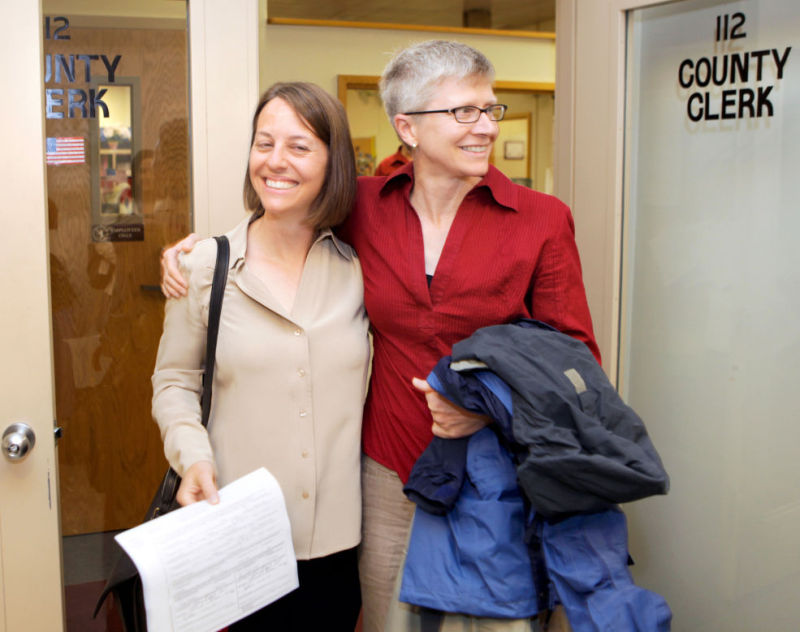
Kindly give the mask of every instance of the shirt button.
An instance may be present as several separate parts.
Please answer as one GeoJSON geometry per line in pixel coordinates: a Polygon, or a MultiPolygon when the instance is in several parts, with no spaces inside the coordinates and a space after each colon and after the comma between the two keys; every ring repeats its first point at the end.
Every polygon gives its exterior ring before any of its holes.
{"type": "Polygon", "coordinates": [[[302,332],[301,331],[300,329],[296,329],[294,332],[295,337],[296,336],[300,336],[302,332]]]}
{"type": "Polygon", "coordinates": [[[310,453],[308,450],[303,450],[302,455],[303,458],[308,458],[310,453]]]}
{"type": "Polygon", "coordinates": [[[309,493],[307,491],[303,491],[302,494],[302,498],[304,499],[308,499],[309,497],[309,493]]]}
{"type": "Polygon", "coordinates": [[[301,409],[299,412],[299,416],[302,417],[308,416],[306,411],[301,409]]]}
{"type": "Polygon", "coordinates": [[[306,374],[305,370],[301,368],[302,369],[298,369],[297,373],[299,377],[304,377],[306,374]]]}

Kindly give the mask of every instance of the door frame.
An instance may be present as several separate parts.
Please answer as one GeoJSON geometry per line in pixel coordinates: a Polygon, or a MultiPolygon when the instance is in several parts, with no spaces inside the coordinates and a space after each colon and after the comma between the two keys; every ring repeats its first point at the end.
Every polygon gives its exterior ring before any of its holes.
{"type": "Polygon", "coordinates": [[[0,401],[0,434],[13,422],[26,422],[35,432],[35,446],[24,460],[14,463],[0,456],[0,631],[24,630],[48,632],[64,628],[57,466],[54,432],[54,395],[46,192],[45,183],[42,60],[42,14],[40,2],[13,3],[3,11],[6,27],[0,46],[4,58],[15,61],[0,67],[0,82],[10,93],[0,104],[0,120],[14,123],[5,127],[6,150],[0,158],[0,186],[3,192],[3,234],[0,290],[4,296],[0,334],[4,351],[0,379],[3,386],[0,401]]]}
{"type": "Polygon", "coordinates": [[[620,320],[622,259],[625,98],[626,23],[627,11],[673,2],[678,0],[598,0],[591,2],[576,0],[556,0],[556,72],[554,184],[555,194],[572,208],[576,224],[576,238],[581,255],[587,295],[605,371],[614,383],[618,378],[620,350],[620,320]]]}

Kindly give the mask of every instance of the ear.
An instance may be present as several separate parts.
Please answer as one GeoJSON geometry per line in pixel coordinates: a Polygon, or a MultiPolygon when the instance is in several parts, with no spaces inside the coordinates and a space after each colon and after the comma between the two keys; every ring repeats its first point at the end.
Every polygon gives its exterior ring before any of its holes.
{"type": "Polygon", "coordinates": [[[399,138],[407,145],[412,147],[416,147],[418,143],[417,132],[416,126],[411,116],[403,114],[396,114],[393,119],[394,127],[399,138]]]}

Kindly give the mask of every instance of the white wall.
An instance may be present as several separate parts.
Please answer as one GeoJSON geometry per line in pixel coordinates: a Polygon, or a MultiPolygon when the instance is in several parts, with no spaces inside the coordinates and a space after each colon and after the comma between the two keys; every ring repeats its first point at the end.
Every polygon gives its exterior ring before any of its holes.
{"type": "Polygon", "coordinates": [[[224,3],[213,0],[190,0],[190,35],[193,193],[194,223],[195,231],[204,236],[225,232],[245,216],[242,198],[242,184],[247,162],[252,114],[258,95],[260,5],[266,4],[265,0],[228,0],[224,3]]]}
{"type": "MultiPolygon", "coordinates": [[[[262,91],[276,81],[304,80],[314,82],[336,96],[338,75],[360,75],[379,76],[394,52],[414,42],[432,39],[452,39],[472,46],[485,53],[495,66],[497,80],[544,83],[555,83],[555,40],[486,35],[465,35],[446,32],[412,31],[334,27],[271,25],[261,24],[261,41],[260,85],[262,91]]],[[[396,151],[399,142],[380,111],[377,115],[384,119],[380,122],[375,122],[376,108],[353,97],[355,91],[350,91],[347,99],[353,137],[375,136],[377,161],[396,151]]],[[[502,95],[510,105],[519,104],[518,111],[534,111],[532,125],[534,133],[552,138],[552,102],[545,107],[539,107],[538,100],[528,95],[502,95]]],[[[552,178],[552,158],[543,155],[540,147],[531,161],[531,175],[537,189],[546,190],[552,178]]]]}
{"type": "Polygon", "coordinates": [[[366,29],[356,28],[267,25],[262,27],[263,31],[260,73],[260,82],[262,90],[277,81],[301,80],[314,82],[335,95],[337,91],[336,77],[340,74],[353,75],[379,75],[395,51],[413,42],[436,38],[456,40],[475,47],[488,56],[495,66],[498,81],[555,82],[555,44],[553,40],[460,34],[366,29]]]}

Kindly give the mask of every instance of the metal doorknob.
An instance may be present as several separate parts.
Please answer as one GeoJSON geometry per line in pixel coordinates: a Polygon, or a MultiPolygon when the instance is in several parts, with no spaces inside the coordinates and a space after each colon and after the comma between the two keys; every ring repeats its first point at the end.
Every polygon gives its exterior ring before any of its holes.
{"type": "Polygon", "coordinates": [[[2,438],[2,449],[3,453],[7,459],[13,462],[17,462],[22,461],[33,448],[35,443],[35,434],[30,426],[24,423],[19,422],[11,425],[4,431],[2,438]]]}

